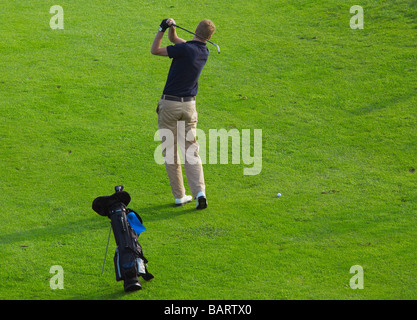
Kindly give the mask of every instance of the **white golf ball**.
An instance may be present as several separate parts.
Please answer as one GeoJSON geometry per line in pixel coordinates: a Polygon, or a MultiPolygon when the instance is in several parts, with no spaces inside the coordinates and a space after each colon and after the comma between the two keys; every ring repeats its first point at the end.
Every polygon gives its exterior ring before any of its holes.
{"type": "Polygon", "coordinates": [[[281,193],[277,193],[277,197],[281,197],[281,193]]]}

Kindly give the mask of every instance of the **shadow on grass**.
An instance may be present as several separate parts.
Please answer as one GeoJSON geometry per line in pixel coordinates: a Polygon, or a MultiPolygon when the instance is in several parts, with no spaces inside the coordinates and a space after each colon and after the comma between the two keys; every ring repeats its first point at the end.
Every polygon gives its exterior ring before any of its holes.
{"type": "MultiPolygon", "coordinates": [[[[154,280],[146,281],[142,278],[140,278],[141,286],[142,284],[142,289],[137,291],[131,292],[125,292],[123,288],[123,281],[118,282],[114,282],[114,286],[104,288],[106,289],[101,288],[100,284],[97,285],[98,290],[80,294],[73,295],[73,296],[67,299],[72,300],[117,300],[136,299],[140,299],[143,294],[142,292],[147,289],[148,286],[151,285],[154,280]]],[[[100,283],[100,277],[95,279],[100,283]]]]}
{"type": "MultiPolygon", "coordinates": [[[[50,223],[46,225],[39,226],[29,229],[12,233],[0,235],[0,244],[8,244],[18,242],[23,246],[25,241],[29,241],[40,238],[55,237],[59,238],[64,235],[89,231],[96,229],[102,229],[105,222],[109,221],[108,218],[99,216],[95,212],[91,211],[92,217],[81,219],[74,221],[59,223],[50,223]]],[[[172,204],[165,204],[139,208],[131,208],[139,213],[143,220],[145,227],[147,222],[162,221],[160,220],[173,219],[184,214],[195,213],[196,210],[193,203],[193,202],[181,207],[176,207],[172,204]]]]}
{"type": "Polygon", "coordinates": [[[183,206],[177,207],[172,204],[167,204],[138,208],[139,209],[131,208],[134,210],[141,216],[146,226],[146,222],[152,222],[175,218],[181,215],[195,213],[196,211],[194,201],[183,206]]]}
{"type": "Polygon", "coordinates": [[[100,294],[100,295],[96,292],[89,295],[76,295],[68,299],[71,300],[117,300],[122,299],[126,296],[130,294],[134,294],[134,292],[128,293],[123,290],[123,284],[121,284],[121,289],[114,292],[110,292],[106,294],[100,294]]]}
{"type": "Polygon", "coordinates": [[[88,230],[100,229],[103,228],[103,223],[99,219],[91,217],[86,219],[80,219],[80,220],[62,223],[51,223],[45,226],[38,226],[34,228],[16,232],[15,233],[5,234],[0,235],[0,244],[7,244],[15,242],[22,242],[22,246],[24,245],[24,241],[30,241],[39,238],[53,237],[57,237],[68,234],[77,233],[88,230]]]}

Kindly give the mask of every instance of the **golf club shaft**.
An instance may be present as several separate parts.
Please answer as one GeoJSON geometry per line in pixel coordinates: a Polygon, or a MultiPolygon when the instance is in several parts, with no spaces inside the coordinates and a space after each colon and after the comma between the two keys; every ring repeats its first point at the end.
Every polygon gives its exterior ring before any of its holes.
{"type": "Polygon", "coordinates": [[[195,33],[184,28],[177,25],[173,24],[173,26],[181,29],[202,39],[216,46],[217,47],[219,52],[220,52],[219,46],[216,44],[203,37],[200,36],[195,33]]]}
{"type": "Polygon", "coordinates": [[[108,239],[106,247],[105,256],[103,262],[101,275],[103,274],[104,270],[105,263],[108,249],[110,237],[112,228],[111,229],[111,224],[110,227],[109,232],[108,239]]]}

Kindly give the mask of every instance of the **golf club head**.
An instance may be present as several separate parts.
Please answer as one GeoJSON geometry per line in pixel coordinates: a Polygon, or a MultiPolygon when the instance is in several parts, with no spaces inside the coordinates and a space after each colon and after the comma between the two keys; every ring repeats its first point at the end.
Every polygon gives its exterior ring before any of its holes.
{"type": "Polygon", "coordinates": [[[208,42],[213,45],[217,48],[218,54],[220,54],[220,47],[216,44],[208,40],[205,40],[208,42]]]}

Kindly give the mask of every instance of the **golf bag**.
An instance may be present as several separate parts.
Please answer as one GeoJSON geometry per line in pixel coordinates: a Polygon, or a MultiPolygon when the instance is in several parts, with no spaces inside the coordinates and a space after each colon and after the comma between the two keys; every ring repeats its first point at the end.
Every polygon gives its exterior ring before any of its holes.
{"type": "Polygon", "coordinates": [[[154,276],[147,271],[146,263],[149,261],[144,257],[142,248],[138,241],[138,235],[129,222],[128,215],[132,213],[142,224],[142,218],[135,212],[127,207],[131,199],[129,194],[122,190],[123,186],[116,186],[116,192],[112,195],[99,197],[94,200],[92,206],[93,210],[102,216],[107,216],[111,221],[111,225],[117,246],[114,258],[114,263],[117,282],[118,281],[124,280],[124,291],[135,291],[141,289],[141,284],[138,277],[142,276],[145,281],[151,280],[154,276]]]}

